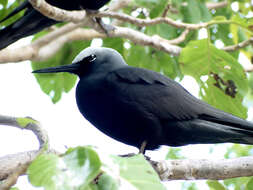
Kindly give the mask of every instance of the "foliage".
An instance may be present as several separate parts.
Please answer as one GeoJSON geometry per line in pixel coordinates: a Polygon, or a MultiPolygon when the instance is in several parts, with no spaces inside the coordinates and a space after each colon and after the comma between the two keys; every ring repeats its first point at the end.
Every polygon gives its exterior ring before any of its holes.
{"type": "Polygon", "coordinates": [[[132,157],[126,158],[114,156],[108,156],[109,162],[103,163],[98,154],[94,150],[89,147],[78,147],[69,149],[63,156],[57,156],[53,154],[43,154],[38,156],[28,168],[28,176],[31,184],[37,187],[44,187],[45,190],[58,190],[71,189],[75,190],[79,189],[84,190],[109,190],[107,189],[115,190],[120,189],[122,185],[126,186],[130,189],[141,190],[143,189],[150,190],[154,189],[159,190],[165,190],[165,187],[161,183],[157,174],[141,154],[132,157]]]}
{"type": "MultiPolygon", "coordinates": [[[[237,44],[251,37],[253,32],[252,5],[248,0],[228,1],[228,5],[218,9],[208,10],[206,3],[218,1],[192,0],[135,0],[131,5],[123,9],[124,13],[135,15],[139,18],[148,19],[162,16],[168,4],[170,5],[168,10],[167,17],[187,23],[194,23],[209,22],[208,27],[203,30],[195,30],[190,32],[184,41],[179,44],[183,51],[178,58],[152,48],[139,46],[125,39],[117,38],[106,38],[102,40],[102,46],[116,48],[123,56],[129,65],[151,69],[179,81],[188,75],[194,78],[199,86],[200,98],[218,108],[239,116],[243,118],[247,118],[248,105],[253,103],[253,74],[245,74],[240,56],[245,55],[245,61],[253,62],[253,47],[249,46],[230,52],[223,51],[221,47],[237,44]]],[[[140,189],[164,189],[157,176],[142,156],[130,158],[109,157],[113,164],[104,163],[93,149],[85,147],[79,147],[68,151],[63,156],[47,155],[41,155],[33,162],[28,171],[30,182],[36,186],[41,186],[48,190],[55,189],[82,189],[87,190],[110,189],[119,189],[123,182],[131,188],[140,189]]],[[[69,92],[75,85],[76,77],[65,73],[58,74],[36,75],[35,76],[43,92],[50,96],[54,103],[59,101],[63,92],[69,92]]],[[[90,41],[75,42],[67,43],[57,54],[45,62],[32,62],[33,70],[46,67],[70,64],[77,53],[90,45],[90,41]]],[[[185,30],[164,24],[160,24],[144,27],[139,27],[126,23],[121,25],[141,31],[148,35],[158,35],[169,40],[179,37],[185,30]]],[[[222,181],[206,181],[210,190],[225,190],[229,189],[242,190],[253,190],[253,178],[239,178],[222,181]]],[[[252,146],[232,145],[224,155],[226,158],[244,156],[252,154],[252,146]]],[[[0,0],[0,20],[4,17],[22,1],[14,1],[0,0]]],[[[178,149],[170,149],[165,159],[176,159],[184,157],[178,149]]],[[[182,189],[195,190],[199,188],[195,183],[183,183],[182,189]]],[[[22,13],[2,23],[2,27],[9,24],[23,14],[22,13]]],[[[35,39],[49,32],[45,31],[34,36],[35,39]]]]}

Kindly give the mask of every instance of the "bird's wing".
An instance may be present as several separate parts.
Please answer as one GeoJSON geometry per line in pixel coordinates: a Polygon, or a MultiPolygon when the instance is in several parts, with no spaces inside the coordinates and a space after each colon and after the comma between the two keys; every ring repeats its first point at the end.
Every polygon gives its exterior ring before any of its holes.
{"type": "Polygon", "coordinates": [[[21,11],[27,8],[31,7],[31,6],[28,0],[25,1],[20,5],[16,8],[4,18],[1,20],[0,19],[0,23],[3,22],[13,16],[17,14],[21,11]]]}
{"type": "MultiPolygon", "coordinates": [[[[120,93],[114,93],[123,95],[128,101],[132,101],[145,108],[147,112],[153,114],[161,120],[167,120],[180,121],[194,119],[200,119],[224,125],[233,126],[243,129],[249,130],[253,130],[253,124],[250,122],[242,119],[230,114],[217,109],[191,95],[189,92],[176,82],[158,73],[149,70],[131,67],[127,67],[116,70],[110,73],[107,78],[108,84],[111,84],[113,94],[114,90],[121,91],[120,93]]],[[[122,98],[120,97],[115,97],[116,98],[122,98]]]]}
{"type": "Polygon", "coordinates": [[[129,67],[130,66],[113,71],[107,75],[107,82],[112,90],[111,92],[115,94],[120,94],[125,97],[114,97],[117,98],[121,98],[136,103],[136,104],[145,108],[147,112],[153,114],[161,119],[170,120],[186,120],[199,117],[198,116],[204,109],[206,104],[194,97],[186,90],[180,85],[174,81],[158,73],[148,70],[139,68],[129,67]]]}

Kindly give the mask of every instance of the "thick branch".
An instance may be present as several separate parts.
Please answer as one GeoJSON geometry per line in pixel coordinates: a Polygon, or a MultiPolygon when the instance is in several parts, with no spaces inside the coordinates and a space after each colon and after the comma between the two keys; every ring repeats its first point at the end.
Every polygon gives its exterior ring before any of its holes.
{"type": "Polygon", "coordinates": [[[241,157],[239,158],[228,159],[216,160],[209,160],[205,159],[199,160],[189,160],[191,159],[183,160],[172,160],[156,162],[152,164],[159,175],[162,181],[175,180],[195,180],[200,179],[221,180],[231,178],[253,176],[253,157],[241,157]]]}
{"type": "MultiPolygon", "coordinates": [[[[162,181],[175,180],[197,180],[202,179],[219,180],[240,177],[253,176],[253,156],[249,157],[245,157],[229,159],[215,160],[209,160],[205,159],[199,160],[171,160],[155,162],[156,161],[151,161],[153,166],[159,175],[162,181]]],[[[38,152],[39,151],[29,151],[15,154],[0,158],[0,180],[6,179],[6,178],[10,173],[10,171],[15,171],[18,166],[23,164],[30,163],[34,159],[38,152]]]]}
{"type": "MultiPolygon", "coordinates": [[[[37,155],[40,152],[37,150],[32,150],[34,151],[22,152],[18,153],[9,155],[2,157],[0,157],[0,181],[6,179],[11,174],[16,171],[17,168],[21,165],[26,165],[26,164],[31,162],[37,155]]],[[[24,174],[25,173],[21,173],[20,175],[24,174]]]]}
{"type": "MultiPolygon", "coordinates": [[[[26,60],[33,60],[40,61],[45,60],[56,53],[66,42],[70,42],[74,40],[90,40],[94,38],[104,38],[108,36],[103,33],[99,33],[94,30],[90,29],[77,29],[64,35],[59,35],[65,33],[61,32],[58,32],[58,30],[52,32],[27,46],[16,49],[5,49],[0,52],[0,63],[14,62],[18,62],[26,60]],[[50,43],[48,42],[53,41],[50,43]]],[[[181,52],[181,48],[177,46],[170,44],[170,41],[162,38],[158,36],[149,36],[143,33],[134,30],[129,28],[119,27],[115,27],[115,29],[109,32],[110,37],[122,37],[128,39],[136,44],[150,46],[173,55],[177,55],[181,52]]],[[[65,31],[65,29],[60,28],[61,31],[65,31]]],[[[67,25],[63,27],[68,27],[67,25]]]]}
{"type": "Polygon", "coordinates": [[[33,7],[34,8],[44,15],[50,18],[58,21],[75,22],[79,23],[80,22],[84,22],[86,18],[86,12],[84,11],[67,11],[56,7],[49,4],[44,0],[29,0],[33,7]]]}

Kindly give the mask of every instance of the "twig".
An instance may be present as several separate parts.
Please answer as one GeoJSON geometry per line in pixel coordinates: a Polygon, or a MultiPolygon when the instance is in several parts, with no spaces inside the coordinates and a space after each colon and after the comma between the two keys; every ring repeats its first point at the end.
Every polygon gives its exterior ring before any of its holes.
{"type": "Polygon", "coordinates": [[[182,32],[180,36],[174,39],[170,40],[169,41],[170,44],[178,44],[182,42],[186,39],[186,37],[190,31],[191,30],[186,29],[186,30],[182,32]]]}
{"type": "Polygon", "coordinates": [[[253,44],[253,37],[250,38],[242,42],[235,45],[223,47],[222,49],[226,51],[234,51],[247,46],[251,44],[253,44]]]}
{"type": "Polygon", "coordinates": [[[107,11],[105,12],[91,13],[92,16],[99,17],[106,17],[118,19],[125,22],[128,22],[137,26],[143,27],[145,26],[149,26],[164,23],[173,26],[177,28],[183,28],[191,30],[194,30],[207,27],[209,24],[210,23],[206,23],[192,24],[179,22],[174,20],[167,17],[159,17],[152,19],[142,19],[131,16],[126,14],[114,12],[107,11]]]}
{"type": "Polygon", "coordinates": [[[210,10],[210,9],[214,9],[223,8],[227,6],[228,4],[228,2],[226,1],[222,1],[224,2],[210,2],[206,3],[206,7],[210,10]]]}
{"type": "Polygon", "coordinates": [[[23,129],[30,130],[35,134],[39,142],[40,146],[40,148],[44,147],[45,145],[49,146],[49,141],[47,133],[41,126],[39,122],[29,117],[21,118],[14,117],[8,116],[0,115],[0,125],[5,125],[20,128],[18,129],[23,129]]]}

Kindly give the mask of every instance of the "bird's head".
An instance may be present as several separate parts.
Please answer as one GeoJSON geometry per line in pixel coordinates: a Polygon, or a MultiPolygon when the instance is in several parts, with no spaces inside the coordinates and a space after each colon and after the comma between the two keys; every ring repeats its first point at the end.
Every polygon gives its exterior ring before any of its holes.
{"type": "Polygon", "coordinates": [[[123,58],[116,50],[109,48],[98,47],[94,48],[95,47],[90,47],[85,49],[78,54],[70,65],[66,65],[60,66],[41,69],[33,71],[33,73],[50,73],[67,72],[78,75],[79,77],[82,76],[86,75],[90,73],[107,72],[109,72],[113,70],[123,66],[126,65],[126,64],[123,58]]]}

